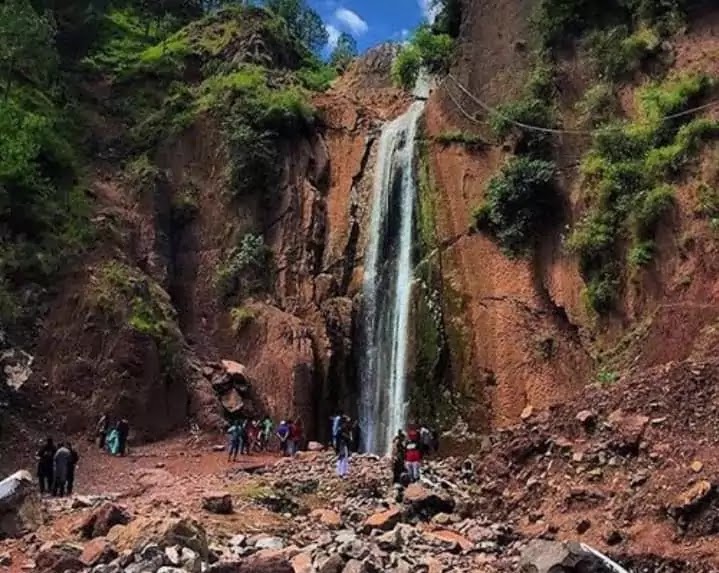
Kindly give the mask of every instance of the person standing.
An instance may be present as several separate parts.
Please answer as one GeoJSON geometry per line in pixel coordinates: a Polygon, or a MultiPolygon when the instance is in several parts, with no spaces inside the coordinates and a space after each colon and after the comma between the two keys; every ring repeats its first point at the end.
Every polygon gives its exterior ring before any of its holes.
{"type": "Polygon", "coordinates": [[[241,429],[236,420],[229,428],[227,433],[229,437],[228,463],[232,461],[237,461],[237,457],[241,447],[241,429]]]}
{"type": "Polygon", "coordinates": [[[53,495],[57,497],[63,497],[66,493],[70,467],[72,456],[70,449],[65,444],[61,443],[56,452],[54,458],[54,476],[53,495]]]}
{"type": "Polygon", "coordinates": [[[419,444],[421,452],[423,457],[428,456],[431,450],[432,440],[432,435],[430,430],[424,425],[422,425],[419,431],[419,444]]]}
{"type": "Polygon", "coordinates": [[[259,426],[257,421],[253,419],[247,422],[247,430],[248,448],[247,446],[248,455],[254,451],[257,446],[257,442],[259,438],[259,426]]]}
{"type": "Polygon", "coordinates": [[[70,452],[70,456],[66,483],[67,485],[67,495],[73,495],[76,468],[79,461],[79,456],[77,452],[69,442],[67,445],[67,447],[70,452]]]}
{"type": "Polygon", "coordinates": [[[276,436],[278,437],[280,445],[280,452],[282,456],[286,456],[288,453],[289,427],[286,421],[282,420],[280,424],[277,429],[276,436]]]}
{"type": "Polygon", "coordinates": [[[261,423],[262,429],[262,442],[261,444],[262,450],[266,451],[268,450],[273,428],[273,422],[269,416],[265,416],[261,423]]]}
{"type": "Polygon", "coordinates": [[[359,453],[361,445],[361,433],[360,426],[358,420],[355,420],[352,425],[352,453],[359,453]]]}
{"type": "Polygon", "coordinates": [[[339,453],[338,446],[338,441],[340,433],[342,422],[343,417],[341,411],[339,413],[331,418],[331,431],[332,445],[336,452],[339,453]]]}
{"type": "Polygon", "coordinates": [[[106,439],[109,429],[109,419],[106,413],[103,413],[98,422],[96,426],[96,436],[98,441],[98,445],[99,449],[104,450],[106,443],[106,439]]]}
{"type": "Polygon", "coordinates": [[[120,456],[125,456],[127,449],[127,441],[129,434],[129,423],[127,419],[124,418],[119,421],[117,425],[118,435],[118,451],[120,456]]]}
{"type": "Polygon", "coordinates": [[[392,466],[393,484],[400,484],[402,479],[402,475],[405,471],[405,457],[406,445],[404,432],[400,429],[393,440],[392,447],[392,466]]]}
{"type": "Polygon", "coordinates": [[[420,478],[420,470],[422,457],[422,453],[416,436],[417,432],[414,432],[415,438],[413,440],[410,433],[410,438],[406,445],[405,458],[405,466],[411,482],[417,482],[420,478]]]}
{"type": "Polygon", "coordinates": [[[295,455],[300,450],[302,446],[303,434],[303,428],[301,420],[299,418],[291,425],[290,429],[291,449],[292,447],[291,455],[295,455]]]}
{"type": "Polygon", "coordinates": [[[337,474],[341,479],[346,479],[349,471],[350,444],[351,442],[351,430],[349,418],[342,418],[340,424],[339,432],[337,438],[337,474]]]}
{"type": "Polygon", "coordinates": [[[41,494],[48,493],[52,493],[54,481],[54,457],[56,452],[56,448],[52,439],[48,437],[37,453],[36,457],[38,461],[37,475],[41,494]]]}

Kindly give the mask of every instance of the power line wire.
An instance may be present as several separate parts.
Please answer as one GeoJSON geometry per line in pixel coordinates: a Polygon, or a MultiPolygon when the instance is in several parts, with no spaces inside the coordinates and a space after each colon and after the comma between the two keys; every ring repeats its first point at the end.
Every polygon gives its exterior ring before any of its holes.
{"type": "MultiPolygon", "coordinates": [[[[528,124],[512,119],[495,108],[489,105],[473,94],[456,78],[452,74],[448,74],[447,78],[451,79],[458,88],[468,97],[488,113],[498,117],[511,124],[526,130],[534,131],[558,135],[573,135],[592,136],[600,131],[599,129],[591,130],[576,130],[549,128],[528,124]]],[[[714,100],[705,104],[680,112],[663,117],[658,120],[661,123],[694,114],[719,105],[719,100],[714,100]]],[[[453,101],[461,110],[465,115],[470,115],[460,107],[451,95],[450,97],[453,101]]],[[[480,123],[476,118],[472,118],[473,121],[480,123]]]]}

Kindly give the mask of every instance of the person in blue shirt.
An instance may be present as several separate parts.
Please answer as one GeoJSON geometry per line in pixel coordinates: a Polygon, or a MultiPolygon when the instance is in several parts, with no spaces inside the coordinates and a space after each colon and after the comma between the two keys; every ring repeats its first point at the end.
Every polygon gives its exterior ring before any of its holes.
{"type": "Polygon", "coordinates": [[[340,411],[339,413],[331,418],[332,426],[331,432],[332,442],[332,446],[338,454],[339,443],[339,439],[341,431],[342,425],[342,412],[340,411]]]}
{"type": "Polygon", "coordinates": [[[233,461],[237,461],[237,457],[241,447],[242,427],[235,421],[230,427],[227,433],[229,437],[229,447],[228,462],[233,461]]]}

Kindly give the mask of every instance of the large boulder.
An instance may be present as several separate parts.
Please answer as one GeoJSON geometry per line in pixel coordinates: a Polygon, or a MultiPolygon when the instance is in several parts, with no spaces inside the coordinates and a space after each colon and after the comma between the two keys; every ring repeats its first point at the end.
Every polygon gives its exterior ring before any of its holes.
{"type": "Polygon", "coordinates": [[[602,559],[582,549],[579,544],[571,542],[566,543],[544,540],[535,540],[530,542],[522,552],[520,560],[520,573],[615,573],[616,570],[611,570],[602,559]]]}
{"type": "Polygon", "coordinates": [[[388,531],[393,529],[401,520],[402,516],[402,512],[397,508],[391,508],[387,510],[375,513],[367,518],[364,523],[364,527],[365,531],[378,530],[388,531]]]}
{"type": "Polygon", "coordinates": [[[106,503],[86,517],[79,527],[79,531],[84,538],[89,539],[106,536],[112,528],[117,525],[125,525],[130,522],[131,516],[121,507],[112,503],[106,503]]]}
{"type": "Polygon", "coordinates": [[[49,545],[43,546],[35,557],[35,570],[41,573],[64,573],[84,570],[85,566],[80,558],[82,552],[80,548],[65,544],[49,545]]]}
{"type": "Polygon", "coordinates": [[[452,513],[454,509],[454,502],[452,498],[441,492],[428,489],[420,484],[414,483],[407,487],[404,494],[404,502],[407,506],[407,511],[408,517],[417,517],[421,519],[428,520],[438,513],[452,513]]]}
{"type": "Polygon", "coordinates": [[[107,564],[118,556],[117,552],[109,542],[103,538],[96,538],[87,543],[84,547],[80,559],[82,563],[89,567],[101,564],[107,564]]]}
{"type": "Polygon", "coordinates": [[[211,513],[222,515],[227,515],[233,513],[233,505],[231,495],[226,492],[218,492],[214,493],[210,493],[203,496],[202,501],[202,508],[211,513]]]}
{"type": "Polygon", "coordinates": [[[40,498],[30,473],[24,470],[15,473],[0,482],[0,538],[7,537],[19,537],[38,528],[42,524],[43,520],[40,498]]]}

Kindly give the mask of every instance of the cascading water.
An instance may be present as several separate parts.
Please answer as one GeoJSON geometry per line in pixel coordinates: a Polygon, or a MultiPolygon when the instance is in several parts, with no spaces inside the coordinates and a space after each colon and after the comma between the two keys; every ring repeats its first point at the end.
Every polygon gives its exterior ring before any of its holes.
{"type": "Polygon", "coordinates": [[[414,163],[417,124],[424,108],[424,101],[415,101],[406,113],[384,127],[379,146],[373,193],[373,205],[363,287],[363,312],[364,354],[361,360],[361,389],[360,422],[364,432],[366,450],[380,454],[388,453],[394,433],[406,423],[406,370],[412,270],[413,215],[416,190],[414,163]]]}

